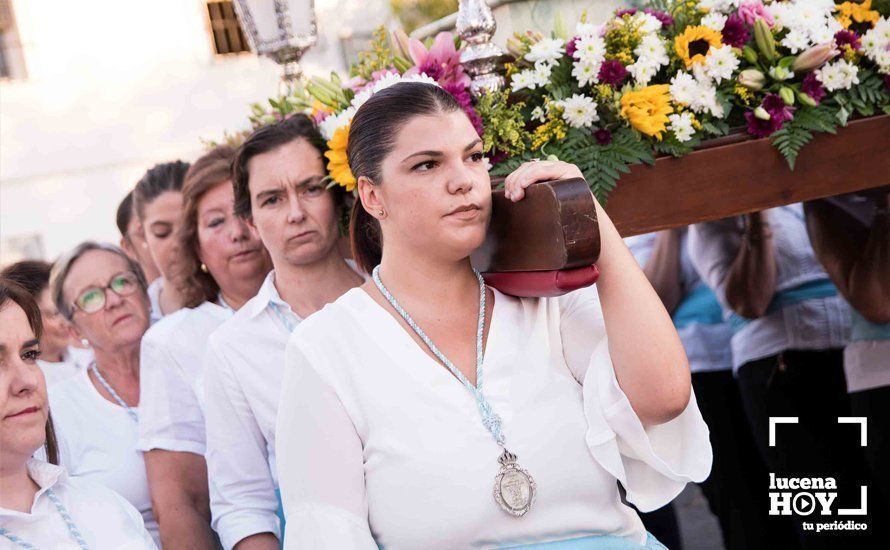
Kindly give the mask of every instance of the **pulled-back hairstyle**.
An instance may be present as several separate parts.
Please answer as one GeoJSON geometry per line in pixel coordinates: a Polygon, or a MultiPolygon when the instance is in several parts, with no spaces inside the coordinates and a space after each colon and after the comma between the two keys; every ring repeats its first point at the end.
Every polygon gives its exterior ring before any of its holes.
{"type": "MultiPolygon", "coordinates": [[[[413,117],[458,111],[462,108],[452,95],[436,85],[418,82],[402,82],[376,93],[359,108],[351,122],[347,148],[347,155],[351,171],[356,178],[366,177],[375,185],[381,185],[381,167],[384,159],[395,147],[397,133],[413,117]]],[[[382,254],[382,237],[378,220],[367,213],[360,201],[356,201],[353,207],[350,222],[350,234],[353,257],[360,268],[368,274],[380,262],[382,254]]]]}
{"type": "Polygon", "coordinates": [[[199,255],[198,224],[198,206],[202,198],[218,185],[230,181],[232,161],[235,157],[235,149],[228,145],[222,145],[213,149],[194,162],[186,174],[182,189],[183,195],[183,207],[182,222],[177,236],[178,244],[176,251],[178,258],[173,264],[172,283],[182,295],[183,307],[195,308],[205,301],[215,301],[219,292],[219,286],[211,274],[202,270],[199,255]]]}
{"type": "Polygon", "coordinates": [[[133,215],[133,197],[134,193],[132,189],[121,201],[116,212],[116,224],[122,237],[129,241],[130,238],[127,231],[133,215]]]}
{"type": "Polygon", "coordinates": [[[171,162],[158,164],[147,171],[136,185],[133,194],[134,211],[139,217],[140,221],[144,220],[145,207],[163,193],[169,191],[181,191],[185,175],[189,167],[189,163],[179,160],[171,162]]]}
{"type": "MultiPolygon", "coordinates": [[[[234,209],[235,214],[246,219],[251,219],[251,207],[248,164],[251,158],[271,151],[300,138],[304,139],[317,150],[322,157],[326,149],[326,145],[314,122],[307,116],[303,114],[295,114],[284,120],[261,127],[252,133],[237,150],[232,167],[232,177],[234,189],[235,204],[234,209]]],[[[342,201],[342,196],[337,196],[335,202],[339,205],[342,201]]]]}
{"type": "MultiPolygon", "coordinates": [[[[42,319],[38,305],[30,292],[14,281],[0,276],[0,309],[10,300],[18,305],[25,313],[30,327],[38,341],[42,335],[42,319]]],[[[48,412],[45,428],[45,440],[44,445],[47,461],[53,464],[59,464],[58,447],[51,416],[48,412]]]]}
{"type": "Polygon", "coordinates": [[[37,300],[41,292],[49,287],[50,275],[53,264],[40,260],[22,260],[6,267],[0,272],[0,276],[17,284],[29,292],[34,299],[37,300]]]}

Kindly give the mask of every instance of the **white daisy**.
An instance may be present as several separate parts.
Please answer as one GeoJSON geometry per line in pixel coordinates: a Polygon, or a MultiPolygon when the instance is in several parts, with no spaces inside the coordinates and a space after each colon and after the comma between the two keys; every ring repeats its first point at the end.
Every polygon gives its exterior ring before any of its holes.
{"type": "Polygon", "coordinates": [[[656,35],[647,35],[642,38],[639,45],[634,49],[634,53],[638,58],[638,62],[642,60],[646,64],[650,64],[657,67],[669,64],[669,59],[664,42],[656,35]]]}
{"type": "Polygon", "coordinates": [[[691,74],[684,72],[678,72],[671,80],[669,91],[672,99],[675,103],[686,105],[690,105],[696,96],[698,85],[697,81],[691,74]]]}
{"type": "Polygon", "coordinates": [[[573,57],[578,60],[584,63],[591,64],[602,63],[605,57],[606,47],[603,38],[597,35],[592,35],[583,37],[576,41],[573,57]]]}
{"type": "Polygon", "coordinates": [[[592,98],[579,94],[573,94],[572,97],[559,102],[563,109],[563,118],[572,127],[579,128],[590,127],[595,122],[599,120],[597,112],[597,104],[592,98]]]}
{"type": "Polygon", "coordinates": [[[578,82],[581,87],[584,87],[598,82],[598,74],[602,64],[591,64],[579,61],[573,64],[572,75],[578,82]]]}
{"type": "Polygon", "coordinates": [[[525,55],[525,59],[534,63],[537,65],[539,62],[548,63],[557,63],[565,52],[565,42],[561,39],[556,38],[554,39],[543,39],[533,45],[528,54],[525,55]]]}
{"type": "Polygon", "coordinates": [[[680,142],[685,142],[690,140],[695,132],[692,121],[693,121],[692,115],[687,112],[680,114],[672,114],[668,116],[670,123],[669,128],[680,142]]]}
{"type": "Polygon", "coordinates": [[[539,106],[534,108],[531,114],[531,119],[537,121],[542,122],[546,122],[546,113],[542,107],[539,106]]]}
{"type": "Polygon", "coordinates": [[[511,87],[514,92],[524,89],[534,89],[537,85],[535,75],[535,71],[532,69],[526,69],[512,75],[511,80],[511,87]]]}
{"type": "Polygon", "coordinates": [[[827,91],[835,91],[841,89],[850,89],[852,85],[859,83],[858,74],[858,67],[843,59],[841,59],[827,64],[815,71],[816,76],[823,85],[827,91]]]}
{"type": "Polygon", "coordinates": [[[711,12],[704,16],[701,21],[701,25],[702,25],[716,31],[722,31],[728,18],[726,15],[716,12],[711,12]]]}
{"type": "Polygon", "coordinates": [[[644,86],[648,84],[658,71],[658,67],[641,59],[636,62],[625,67],[637,83],[644,86]]]}
{"type": "Polygon", "coordinates": [[[707,76],[718,83],[724,80],[729,80],[732,76],[734,72],[739,66],[739,60],[731,47],[726,44],[718,48],[712,48],[705,62],[705,69],[707,76]]]}

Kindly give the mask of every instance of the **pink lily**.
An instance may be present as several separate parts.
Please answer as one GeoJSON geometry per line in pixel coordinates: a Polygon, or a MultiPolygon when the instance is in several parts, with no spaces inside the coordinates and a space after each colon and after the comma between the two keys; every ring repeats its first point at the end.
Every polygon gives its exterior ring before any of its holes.
{"type": "Polygon", "coordinates": [[[452,34],[447,32],[441,32],[436,37],[432,46],[427,50],[423,43],[416,39],[411,39],[408,45],[409,53],[415,66],[406,71],[406,76],[424,73],[443,85],[450,84],[459,84],[468,87],[471,81],[460,62],[460,55],[455,46],[452,34]]]}

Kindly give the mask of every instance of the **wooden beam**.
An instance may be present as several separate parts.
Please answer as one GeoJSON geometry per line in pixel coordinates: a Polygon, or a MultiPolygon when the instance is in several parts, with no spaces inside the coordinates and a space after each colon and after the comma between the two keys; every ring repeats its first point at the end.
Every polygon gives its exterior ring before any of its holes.
{"type": "Polygon", "coordinates": [[[629,174],[623,175],[607,202],[606,210],[622,235],[627,236],[717,219],[794,203],[847,193],[890,184],[890,116],[882,115],[853,121],[833,135],[820,133],[800,152],[794,172],[768,139],[748,139],[743,135],[733,135],[708,143],[702,148],[679,159],[667,157],[657,159],[654,166],[634,166],[629,174]]]}

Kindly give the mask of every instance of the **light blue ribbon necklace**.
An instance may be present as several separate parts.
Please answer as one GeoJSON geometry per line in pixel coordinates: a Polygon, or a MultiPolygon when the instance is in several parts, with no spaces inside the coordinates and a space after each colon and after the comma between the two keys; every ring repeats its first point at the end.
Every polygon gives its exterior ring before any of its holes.
{"type": "Polygon", "coordinates": [[[498,460],[502,467],[495,480],[493,494],[496,502],[507,513],[517,517],[523,516],[532,506],[536,492],[535,481],[528,472],[516,463],[517,457],[505,448],[505,438],[502,431],[502,421],[494,411],[482,392],[483,380],[483,338],[485,322],[486,300],[486,288],[481,274],[474,269],[479,285],[479,309],[476,339],[476,385],[472,384],[438,348],[388,290],[379,277],[380,265],[373,269],[372,276],[375,284],[381,293],[442,364],[457,378],[474,397],[482,419],[482,423],[503,451],[498,460]]]}
{"type": "Polygon", "coordinates": [[[113,388],[104,378],[98,369],[95,362],[92,362],[89,367],[100,383],[113,398],[127,413],[132,419],[134,421],[138,423],[138,415],[135,410],[126,403],[113,388]]]}
{"type": "MultiPolygon", "coordinates": [[[[78,545],[81,550],[88,550],[88,546],[79,531],[76,525],[65,507],[59,498],[52,489],[47,489],[46,494],[53,504],[65,523],[68,530],[69,537],[78,545]]],[[[24,549],[33,550],[37,550],[37,547],[25,541],[4,528],[0,528],[0,535],[6,538],[19,547],[24,549]]]]}

